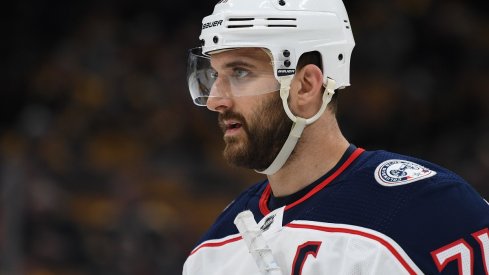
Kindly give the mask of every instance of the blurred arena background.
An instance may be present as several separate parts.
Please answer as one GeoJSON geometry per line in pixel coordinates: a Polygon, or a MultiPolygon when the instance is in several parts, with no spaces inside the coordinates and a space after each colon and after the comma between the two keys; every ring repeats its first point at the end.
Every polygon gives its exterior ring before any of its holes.
{"type": "MultiPolygon", "coordinates": [[[[0,103],[0,274],[180,274],[183,261],[198,238],[218,214],[244,187],[262,179],[261,175],[227,166],[221,158],[222,142],[215,115],[205,109],[193,105],[187,90],[185,77],[187,49],[197,46],[201,19],[211,12],[216,1],[137,1],[131,0],[37,1],[17,0],[3,5],[2,36],[2,65],[0,103]]],[[[485,198],[489,198],[489,14],[482,2],[455,0],[345,0],[357,44],[352,57],[351,87],[341,92],[338,116],[344,132],[351,142],[366,149],[384,149],[412,155],[438,163],[464,176],[485,198]]]]}

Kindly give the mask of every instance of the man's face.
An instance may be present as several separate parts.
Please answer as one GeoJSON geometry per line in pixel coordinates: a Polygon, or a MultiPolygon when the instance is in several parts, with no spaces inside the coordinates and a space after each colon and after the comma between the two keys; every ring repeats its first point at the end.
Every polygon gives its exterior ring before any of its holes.
{"type": "MultiPolygon", "coordinates": [[[[277,92],[268,92],[264,94],[241,96],[234,96],[225,89],[227,83],[221,84],[219,93],[224,96],[209,97],[207,104],[208,108],[219,113],[219,124],[224,133],[224,140],[226,144],[224,155],[227,161],[237,166],[260,170],[266,169],[275,158],[285,142],[292,126],[292,122],[287,116],[283,109],[281,100],[277,92]]],[[[242,74],[252,74],[257,71],[274,75],[269,56],[261,49],[251,48],[253,49],[244,49],[232,50],[212,55],[211,60],[212,65],[218,76],[223,74],[229,68],[242,74]],[[231,67],[234,63],[239,67],[231,67]]],[[[244,89],[250,89],[276,85],[274,83],[263,83],[267,81],[277,81],[273,78],[259,77],[243,80],[250,81],[246,85],[242,84],[244,89]]],[[[214,85],[219,85],[219,78],[214,85]]]]}

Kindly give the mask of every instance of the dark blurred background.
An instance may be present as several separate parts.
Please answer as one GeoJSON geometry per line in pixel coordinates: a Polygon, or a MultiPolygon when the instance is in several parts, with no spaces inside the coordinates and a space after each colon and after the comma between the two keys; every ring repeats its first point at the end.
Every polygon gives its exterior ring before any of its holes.
{"type": "MultiPolygon", "coordinates": [[[[212,12],[215,1],[136,1],[132,0],[38,1],[17,0],[2,4],[0,129],[0,274],[180,274],[183,262],[193,245],[222,209],[244,188],[263,177],[252,172],[227,166],[221,158],[222,142],[215,115],[192,104],[185,81],[186,51],[197,45],[201,19],[212,12]]],[[[345,135],[356,145],[370,150],[385,149],[418,157],[440,164],[462,175],[485,197],[489,198],[489,14],[483,1],[475,2],[459,0],[356,0],[346,2],[357,45],[352,56],[351,87],[341,92],[338,117],[345,135]]]]}

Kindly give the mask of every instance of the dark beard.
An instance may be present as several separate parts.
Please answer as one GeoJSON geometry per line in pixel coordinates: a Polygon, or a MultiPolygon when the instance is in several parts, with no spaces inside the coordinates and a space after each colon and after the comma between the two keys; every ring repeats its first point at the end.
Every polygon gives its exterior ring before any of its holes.
{"type": "Polygon", "coordinates": [[[290,132],[293,123],[288,117],[283,109],[282,102],[277,92],[270,100],[263,101],[255,110],[254,115],[248,123],[241,114],[230,111],[219,115],[219,121],[222,128],[223,126],[222,121],[225,119],[235,119],[241,122],[246,137],[225,137],[226,147],[224,151],[224,157],[230,163],[236,166],[258,170],[264,170],[269,167],[278,154],[286,140],[290,132]]]}

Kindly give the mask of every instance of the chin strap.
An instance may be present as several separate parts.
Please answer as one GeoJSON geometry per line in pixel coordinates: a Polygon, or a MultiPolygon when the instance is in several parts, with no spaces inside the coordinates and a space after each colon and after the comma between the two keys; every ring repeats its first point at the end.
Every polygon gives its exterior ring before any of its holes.
{"type": "Polygon", "coordinates": [[[329,78],[325,84],[322,84],[325,88],[322,99],[322,104],[318,112],[312,117],[307,119],[296,116],[292,113],[289,107],[288,102],[291,81],[294,75],[279,77],[280,87],[280,97],[281,97],[284,109],[287,115],[294,123],[287,139],[277,156],[268,168],[262,171],[255,170],[256,172],[268,175],[272,175],[282,168],[288,159],[296,145],[305,127],[306,126],[311,124],[321,117],[330,101],[334,93],[335,85],[335,81],[329,78]]]}

